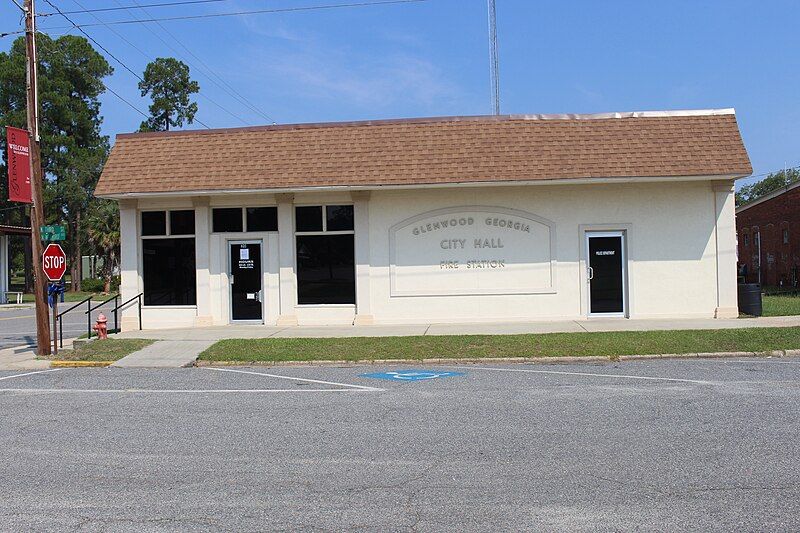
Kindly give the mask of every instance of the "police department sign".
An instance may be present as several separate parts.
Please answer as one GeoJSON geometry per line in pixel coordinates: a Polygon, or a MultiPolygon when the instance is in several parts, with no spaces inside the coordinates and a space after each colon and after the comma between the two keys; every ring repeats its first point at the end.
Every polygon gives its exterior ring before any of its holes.
{"type": "Polygon", "coordinates": [[[555,223],[530,213],[499,207],[469,206],[442,209],[420,214],[399,223],[391,228],[389,237],[391,254],[390,277],[392,296],[424,296],[490,294],[518,294],[555,292],[555,223]]]}

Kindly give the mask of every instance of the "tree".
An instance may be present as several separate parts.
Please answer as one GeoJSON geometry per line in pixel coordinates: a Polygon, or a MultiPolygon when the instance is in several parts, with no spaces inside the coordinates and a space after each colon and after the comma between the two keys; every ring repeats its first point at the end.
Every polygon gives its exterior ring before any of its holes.
{"type": "Polygon", "coordinates": [[[141,123],[140,131],[167,131],[172,127],[180,127],[185,123],[192,124],[198,108],[196,102],[190,102],[190,95],[199,92],[199,86],[197,82],[190,79],[189,67],[182,62],[173,58],[158,58],[146,66],[143,76],[143,80],[138,85],[143,97],[148,95],[153,99],[149,109],[151,117],[141,123]]]}
{"type": "Polygon", "coordinates": [[[103,260],[100,270],[104,285],[103,292],[107,293],[111,292],[111,283],[114,271],[119,264],[120,250],[119,205],[114,201],[99,199],[93,201],[85,219],[86,228],[88,241],[93,254],[101,256],[103,260]]]}
{"type": "MultiPolygon", "coordinates": [[[[96,52],[86,38],[68,35],[53,39],[45,34],[37,34],[40,116],[40,131],[43,166],[46,178],[44,193],[48,223],[67,223],[66,252],[69,258],[73,290],[79,290],[81,278],[81,249],[86,240],[81,221],[82,214],[88,209],[97,180],[109,150],[109,139],[100,133],[101,122],[99,97],[105,90],[103,79],[113,73],[113,69],[102,55],[96,52]]],[[[25,45],[23,37],[13,43],[9,52],[0,54],[0,116],[6,124],[25,127],[25,45]]],[[[3,145],[3,157],[7,153],[3,145]]]]}
{"type": "Polygon", "coordinates": [[[800,168],[794,168],[772,173],[763,179],[755,183],[744,186],[736,193],[736,205],[739,206],[756,200],[772,192],[797,182],[800,181],[800,168]]]}

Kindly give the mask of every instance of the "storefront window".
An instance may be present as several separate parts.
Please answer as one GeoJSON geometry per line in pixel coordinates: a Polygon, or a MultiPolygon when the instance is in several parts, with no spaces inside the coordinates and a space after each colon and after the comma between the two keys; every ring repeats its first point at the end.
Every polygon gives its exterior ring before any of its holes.
{"type": "Polygon", "coordinates": [[[229,233],[248,232],[272,232],[278,230],[277,213],[277,208],[273,206],[268,207],[224,208],[212,208],[212,231],[216,233],[229,232],[229,233]]]}
{"type": "Polygon", "coordinates": [[[144,305],[159,306],[196,305],[195,238],[167,238],[165,239],[142,239],[143,261],[144,305]]]}
{"type": "Polygon", "coordinates": [[[165,306],[196,305],[195,237],[194,239],[195,223],[194,210],[177,210],[173,211],[162,211],[142,212],[142,269],[144,306],[165,306]]]}
{"type": "Polygon", "coordinates": [[[299,305],[330,304],[355,304],[355,276],[353,214],[352,206],[344,205],[338,206],[301,206],[296,208],[295,216],[297,227],[296,237],[298,300],[299,305]]]}
{"type": "Polygon", "coordinates": [[[296,232],[312,232],[323,231],[322,206],[300,206],[295,208],[295,212],[296,232]]]}
{"type": "Polygon", "coordinates": [[[241,208],[214,208],[212,211],[212,232],[243,232],[242,217],[242,212],[241,208]]]}
{"type": "Polygon", "coordinates": [[[170,235],[193,235],[195,232],[195,225],[194,210],[178,210],[176,211],[170,211],[170,235]]]}
{"type": "Polygon", "coordinates": [[[166,211],[147,211],[141,213],[141,232],[143,236],[159,236],[166,235],[167,231],[166,226],[166,211]]]}
{"type": "Polygon", "coordinates": [[[246,227],[248,232],[269,231],[278,231],[277,211],[277,207],[256,207],[254,208],[246,208],[246,227]]]}

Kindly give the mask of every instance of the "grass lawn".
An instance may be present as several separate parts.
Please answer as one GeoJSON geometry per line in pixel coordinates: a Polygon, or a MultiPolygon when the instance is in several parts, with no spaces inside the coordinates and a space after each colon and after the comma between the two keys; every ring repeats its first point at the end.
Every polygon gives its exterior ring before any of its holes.
{"type": "MultiPolygon", "coordinates": [[[[94,293],[81,291],[79,292],[66,292],[64,295],[65,303],[70,302],[79,302],[90,296],[93,296],[93,302],[99,303],[99,302],[107,299],[114,293],[107,295],[103,295],[99,293],[94,293]]],[[[23,302],[28,303],[34,303],[34,295],[30,293],[23,294],[23,302]]]]}
{"type": "Polygon", "coordinates": [[[787,328],[750,328],[719,330],[685,330],[638,332],[558,333],[546,334],[449,336],[368,337],[346,338],[301,338],[233,339],[219,341],[200,354],[199,360],[252,362],[261,361],[355,360],[397,359],[508,357],[595,356],[611,356],[645,354],[741,351],[757,352],[781,349],[800,349],[800,327],[787,328]]]}
{"type": "Polygon", "coordinates": [[[777,316],[800,315],[800,296],[784,295],[771,295],[763,297],[763,316],[777,316]]]}
{"type": "Polygon", "coordinates": [[[152,344],[155,341],[148,339],[108,339],[100,341],[95,340],[77,349],[60,351],[57,356],[52,356],[51,359],[77,361],[115,361],[123,357],[152,344]]]}

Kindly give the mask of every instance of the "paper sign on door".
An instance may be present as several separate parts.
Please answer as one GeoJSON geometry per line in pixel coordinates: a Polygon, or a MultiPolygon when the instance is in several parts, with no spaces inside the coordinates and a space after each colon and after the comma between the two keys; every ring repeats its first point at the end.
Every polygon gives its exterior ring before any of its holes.
{"type": "Polygon", "coordinates": [[[249,260],[249,248],[241,248],[240,251],[240,260],[249,260]]]}

